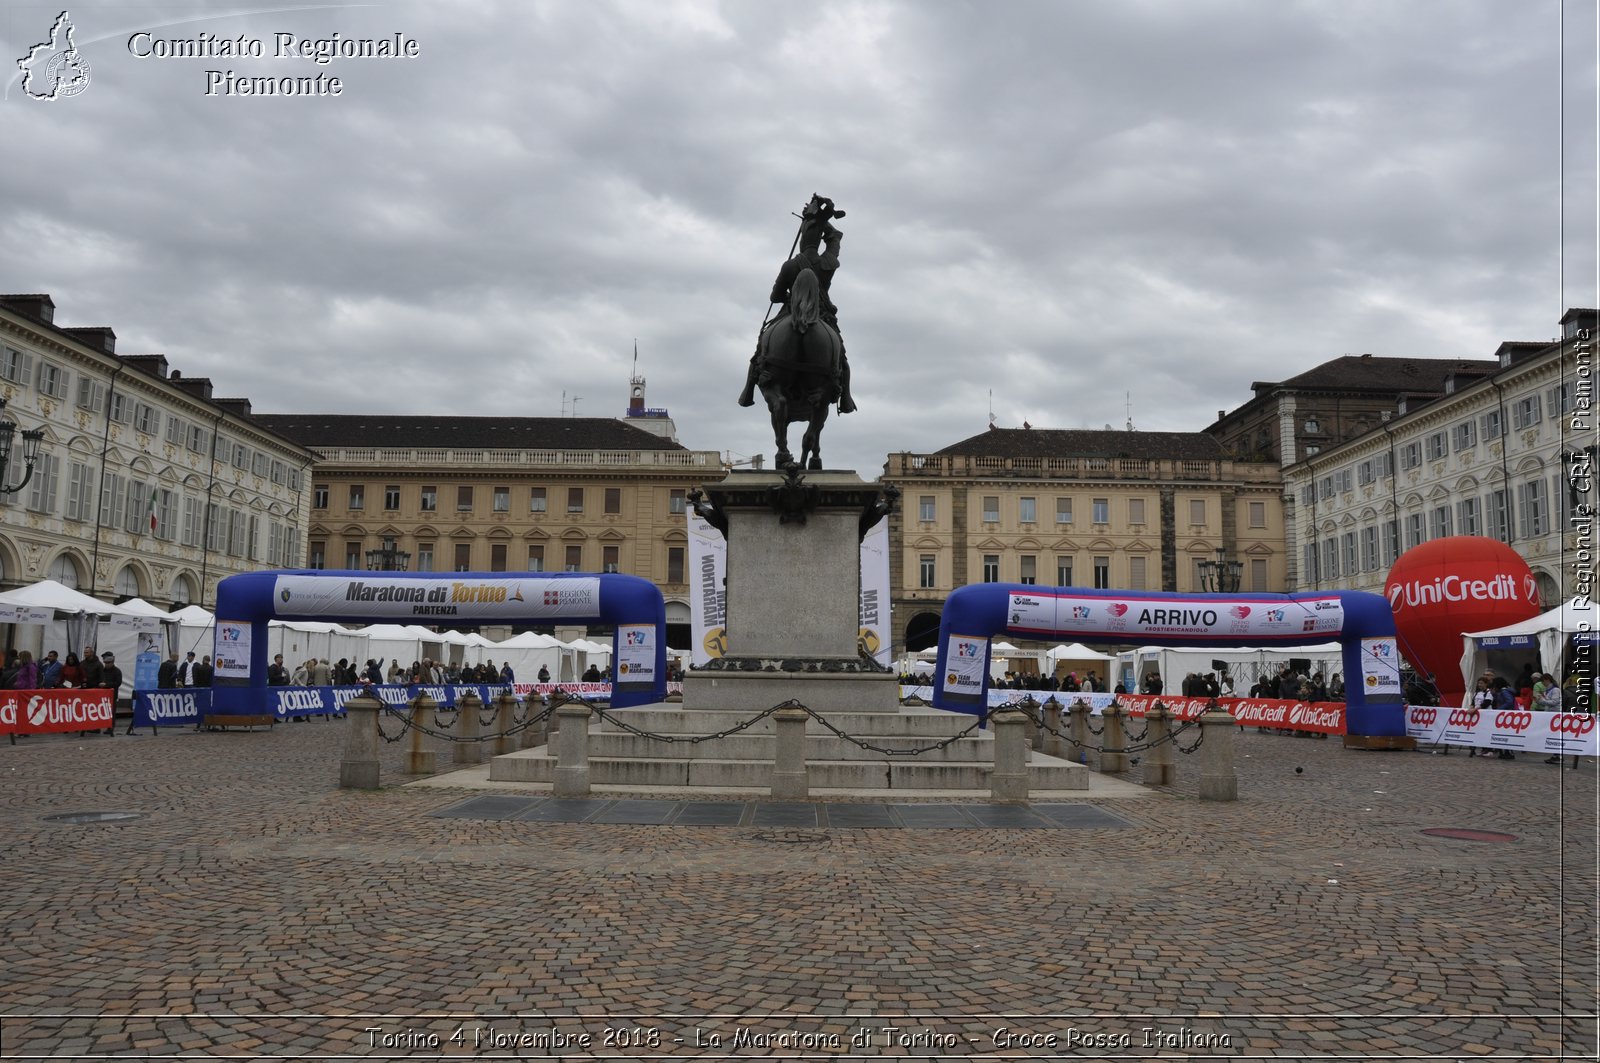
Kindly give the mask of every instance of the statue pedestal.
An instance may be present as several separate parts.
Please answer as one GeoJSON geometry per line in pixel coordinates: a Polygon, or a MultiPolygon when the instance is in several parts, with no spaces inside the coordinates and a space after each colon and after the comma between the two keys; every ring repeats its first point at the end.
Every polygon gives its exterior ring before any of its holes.
{"type": "Polygon", "coordinates": [[[792,484],[777,471],[740,470],[703,490],[727,523],[726,607],[728,655],[689,672],[684,679],[684,708],[751,712],[792,699],[821,712],[893,712],[898,710],[898,677],[859,652],[860,554],[863,514],[873,512],[884,495],[882,487],[864,482],[854,471],[817,471],[792,484]]]}

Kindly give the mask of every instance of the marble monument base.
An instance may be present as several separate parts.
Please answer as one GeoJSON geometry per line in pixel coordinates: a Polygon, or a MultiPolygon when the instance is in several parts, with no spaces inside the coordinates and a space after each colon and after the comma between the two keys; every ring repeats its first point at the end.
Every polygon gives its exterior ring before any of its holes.
{"type": "Polygon", "coordinates": [[[775,670],[771,672],[751,671],[689,672],[683,680],[683,705],[685,709],[728,711],[751,714],[794,699],[814,711],[826,713],[859,712],[898,712],[898,676],[887,673],[842,673],[775,670]]]}

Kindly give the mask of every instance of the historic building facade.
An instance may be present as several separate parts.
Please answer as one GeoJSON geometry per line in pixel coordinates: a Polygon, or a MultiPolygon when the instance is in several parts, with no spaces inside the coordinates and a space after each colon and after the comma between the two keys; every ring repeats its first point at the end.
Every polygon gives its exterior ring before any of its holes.
{"type": "Polygon", "coordinates": [[[1593,520],[1582,520],[1582,506],[1595,504],[1592,468],[1598,439],[1592,415],[1594,309],[1573,309],[1561,318],[1561,336],[1551,341],[1502,343],[1488,373],[1472,371],[1445,379],[1439,396],[1401,396],[1375,430],[1287,465],[1283,470],[1292,586],[1296,589],[1342,588],[1382,592],[1390,565],[1408,548],[1429,540],[1454,535],[1482,535],[1500,539],[1515,548],[1534,570],[1546,607],[1594,583],[1593,520]]]}
{"type": "Polygon", "coordinates": [[[318,456],[312,484],[306,564],[311,568],[368,569],[370,551],[405,552],[409,571],[558,572],[615,572],[643,576],[659,585],[667,601],[669,625],[688,624],[686,501],[689,490],[725,475],[718,452],[687,450],[656,422],[646,431],[634,420],[664,421],[662,417],[644,417],[641,394],[628,419],[287,414],[257,415],[255,421],[314,450],[318,456]]]}
{"type": "Polygon", "coordinates": [[[57,326],[54,302],[48,294],[0,295],[0,391],[7,418],[19,426],[4,487],[17,483],[23,473],[21,430],[40,429],[45,433],[36,467],[21,491],[0,493],[0,586],[11,588],[49,578],[107,601],[139,596],[159,605],[212,604],[218,579],[257,568],[294,566],[301,562],[309,500],[305,478],[314,458],[309,451],[252,420],[248,399],[214,398],[210,379],[182,377],[161,355],[118,355],[112,328],[57,326]]]}
{"type": "Polygon", "coordinates": [[[1214,438],[1201,433],[1025,429],[993,429],[930,454],[892,453],[882,479],[902,491],[900,505],[890,519],[891,579],[896,652],[932,644],[946,595],[969,583],[994,582],[1175,591],[1203,590],[1201,562],[1223,559],[1239,563],[1242,590],[1283,591],[1287,578],[1279,465],[1230,459],[1214,438]]]}

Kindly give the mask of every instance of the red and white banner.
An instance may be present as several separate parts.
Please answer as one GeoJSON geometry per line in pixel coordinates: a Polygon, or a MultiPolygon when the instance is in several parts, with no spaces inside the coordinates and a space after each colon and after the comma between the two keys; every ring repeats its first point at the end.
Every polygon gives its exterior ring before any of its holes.
{"type": "MultiPolygon", "coordinates": [[[[1241,726],[1281,729],[1327,734],[1343,734],[1345,730],[1345,707],[1343,703],[1310,703],[1293,700],[1234,698],[1217,698],[1218,707],[1230,713],[1241,726]]],[[[1194,719],[1206,711],[1209,699],[1144,695],[1122,695],[1119,700],[1131,716],[1142,717],[1149,706],[1158,700],[1182,720],[1194,719]]]]}
{"type": "Polygon", "coordinates": [[[1588,714],[1538,712],[1519,709],[1502,711],[1426,706],[1408,706],[1406,718],[1407,734],[1421,743],[1479,747],[1496,750],[1589,756],[1600,755],[1600,731],[1597,727],[1597,717],[1588,714]]]}
{"type": "Polygon", "coordinates": [[[33,734],[104,730],[113,727],[114,695],[110,690],[86,689],[63,689],[59,690],[0,690],[0,734],[33,734]]]}

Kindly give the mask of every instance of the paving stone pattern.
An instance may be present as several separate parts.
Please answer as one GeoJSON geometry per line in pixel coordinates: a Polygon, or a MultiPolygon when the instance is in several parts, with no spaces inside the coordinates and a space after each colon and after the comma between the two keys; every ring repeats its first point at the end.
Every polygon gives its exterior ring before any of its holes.
{"type": "Polygon", "coordinates": [[[1337,741],[1239,734],[1240,802],[1195,801],[1197,763],[1180,760],[1178,784],[1153,798],[997,806],[982,801],[846,798],[782,804],[686,793],[555,801],[546,794],[404,787],[402,746],[383,746],[383,791],[336,789],[345,720],[253,731],[30,738],[1,749],[0,1058],[172,1057],[205,1058],[1185,1058],[1595,1058],[1596,771],[1518,760],[1345,751],[1337,741]],[[1492,843],[1423,836],[1434,826],[1505,832],[1515,841],[1492,843]],[[139,813],[137,820],[48,823],[47,816],[86,811],[139,813]]]}

